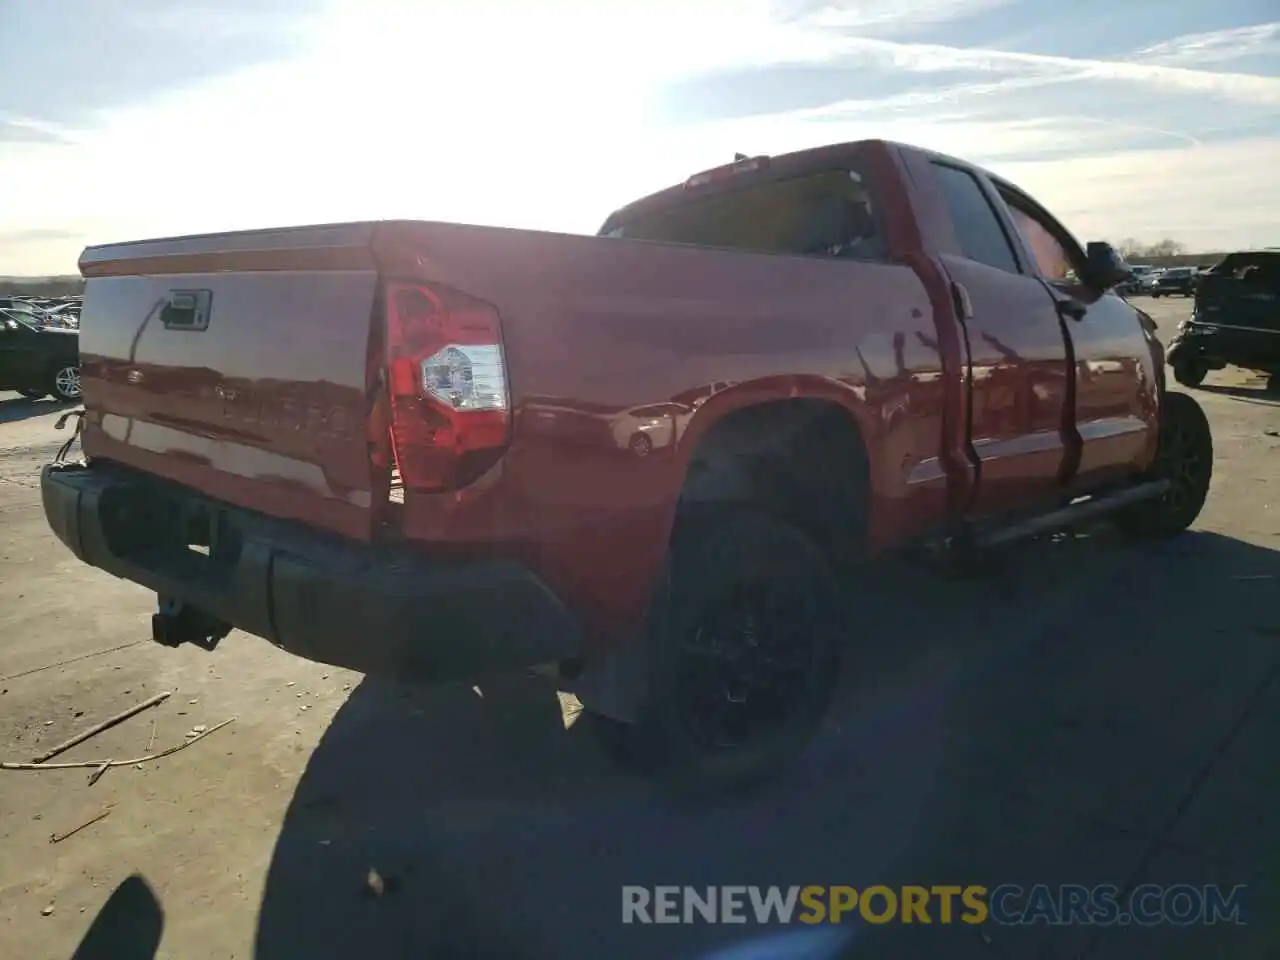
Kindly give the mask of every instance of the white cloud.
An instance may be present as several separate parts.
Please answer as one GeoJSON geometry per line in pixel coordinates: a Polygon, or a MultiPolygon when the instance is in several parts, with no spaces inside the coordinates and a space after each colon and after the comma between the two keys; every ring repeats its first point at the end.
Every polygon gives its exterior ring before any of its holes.
{"type": "Polygon", "coordinates": [[[1132,55],[1133,60],[1146,63],[1179,66],[1197,66],[1227,62],[1247,57],[1280,55],[1280,21],[1262,24],[1185,35],[1141,49],[1132,55]]]}
{"type": "Polygon", "coordinates": [[[1023,183],[1082,234],[1111,236],[1171,234],[1193,246],[1244,243],[1280,219],[1280,197],[1267,178],[1280,153],[1264,139],[1241,145],[1199,144],[1210,122],[1236,129],[1277,114],[1280,79],[1188,68],[1191,49],[1210,50],[1217,44],[1186,37],[1143,52],[1149,63],[1092,60],[888,40],[903,17],[961,18],[996,0],[874,2],[782,9],[772,0],[628,0],[612,6],[577,0],[546,0],[535,7],[503,0],[478,0],[478,5],[361,4],[339,0],[323,22],[300,21],[297,59],[243,71],[104,115],[90,131],[45,131],[74,143],[0,143],[0,181],[6,184],[0,235],[36,228],[72,233],[78,238],[3,245],[8,271],[67,271],[84,242],[280,224],[404,216],[590,232],[614,207],[743,151],[777,153],[830,142],[876,136],[911,142],[994,166],[1023,183]],[[847,99],[775,115],[672,127],[654,107],[663,84],[716,71],[784,64],[855,65],[869,78],[897,78],[917,88],[894,96],[847,99]],[[1050,148],[1087,154],[1083,159],[1022,162],[1050,148]],[[952,86],[920,87],[934,77],[959,72],[970,78],[952,86]],[[1134,152],[1133,146],[1162,142],[1168,149],[1134,152]],[[878,35],[852,37],[836,23],[878,35]]]}
{"type": "MultiPolygon", "coordinates": [[[[29,134],[31,139],[46,141],[75,142],[76,132],[62,125],[0,110],[0,127],[6,126],[19,135],[13,139],[28,139],[22,134],[29,134]]],[[[3,135],[0,140],[6,139],[3,135]]]]}
{"type": "Polygon", "coordinates": [[[1008,89],[1025,88],[1057,83],[1109,80],[1129,82],[1145,88],[1172,92],[1211,93],[1250,103],[1280,107],[1280,78],[1110,60],[1082,59],[989,49],[952,47],[934,44],[911,44],[864,38],[850,38],[845,49],[849,57],[863,57],[867,62],[899,70],[925,74],[966,70],[985,74],[1010,75],[1002,85],[1008,89]]]}
{"type": "Polygon", "coordinates": [[[1009,5],[1014,0],[846,0],[846,2],[812,3],[802,5],[803,13],[797,19],[809,26],[817,28],[831,28],[855,31],[863,35],[876,34],[889,35],[957,21],[1009,5]]]}

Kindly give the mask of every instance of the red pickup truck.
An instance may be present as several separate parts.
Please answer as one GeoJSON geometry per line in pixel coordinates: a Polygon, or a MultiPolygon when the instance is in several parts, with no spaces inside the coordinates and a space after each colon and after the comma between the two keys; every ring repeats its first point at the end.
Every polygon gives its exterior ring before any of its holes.
{"type": "Polygon", "coordinates": [[[89,247],[79,263],[87,284],[81,329],[84,462],[45,468],[42,501],[53,531],[83,561],[157,592],[156,640],[213,644],[235,626],[312,660],[432,682],[548,664],[608,735],[657,768],[716,779],[755,775],[798,749],[824,711],[864,561],[921,542],[980,548],[1106,513],[1137,536],[1169,536],[1191,525],[1204,503],[1212,472],[1212,441],[1203,411],[1187,394],[1165,393],[1164,354],[1150,319],[1110,291],[1129,271],[1106,243],[1081,247],[1055,218],[1016,186],[956,159],[884,141],[867,141],[737,161],[617,210],[594,237],[427,222],[361,223],[208,235],[89,247]]]}

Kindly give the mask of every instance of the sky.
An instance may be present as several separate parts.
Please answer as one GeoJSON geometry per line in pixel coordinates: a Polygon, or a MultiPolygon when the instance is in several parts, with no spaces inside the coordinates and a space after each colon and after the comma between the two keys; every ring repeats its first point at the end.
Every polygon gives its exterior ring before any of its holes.
{"type": "Polygon", "coordinates": [[[366,219],[415,218],[590,233],[622,204],[742,154],[773,154],[834,142],[880,137],[936,149],[987,166],[1031,192],[1081,239],[1173,238],[1200,252],[1280,244],[1280,7],[1278,0],[1070,0],[369,0],[0,0],[0,275],[71,274],[85,244],[208,231],[366,219]]]}

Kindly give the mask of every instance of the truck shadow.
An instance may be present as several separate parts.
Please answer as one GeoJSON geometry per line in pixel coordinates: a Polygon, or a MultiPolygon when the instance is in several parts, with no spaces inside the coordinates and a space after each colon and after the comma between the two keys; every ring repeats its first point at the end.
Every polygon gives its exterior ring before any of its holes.
{"type": "MultiPolygon", "coordinates": [[[[1097,533],[1023,545],[1006,556],[1000,575],[953,580],[902,567],[878,570],[870,589],[850,587],[857,607],[841,690],[823,733],[788,774],[740,798],[700,806],[663,803],[648,785],[613,768],[576,724],[568,729],[554,692],[525,680],[423,690],[367,679],[353,692],[313,754],[278,837],[261,905],[255,955],[266,960],[356,956],[491,957],[693,957],[770,932],[752,925],[623,925],[622,885],[956,883],[1125,883],[1133,879],[1253,691],[1274,667],[1280,552],[1200,531],[1161,545],[1125,546],[1097,533]]],[[[894,955],[992,956],[991,935],[1007,957],[1044,949],[1083,950],[1088,929],[1001,929],[981,940],[977,927],[851,928],[845,949],[886,947],[894,955]]]]}
{"type": "Polygon", "coordinates": [[[1266,406],[1280,406],[1280,394],[1263,386],[1254,387],[1208,384],[1201,384],[1197,389],[1208,392],[1266,406]]]}
{"type": "Polygon", "coordinates": [[[133,874],[120,884],[98,913],[73,954],[70,960],[153,960],[157,955],[164,927],[164,914],[163,909],[152,888],[142,876],[133,874]]]}
{"type": "Polygon", "coordinates": [[[30,399],[14,395],[9,399],[0,401],[0,423],[16,422],[48,414],[57,413],[71,408],[76,404],[48,398],[30,399]]]}

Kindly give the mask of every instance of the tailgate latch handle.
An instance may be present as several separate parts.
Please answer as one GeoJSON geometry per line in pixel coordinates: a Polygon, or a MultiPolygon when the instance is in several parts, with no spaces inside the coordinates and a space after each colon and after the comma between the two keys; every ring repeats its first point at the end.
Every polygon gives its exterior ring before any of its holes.
{"type": "Polygon", "coordinates": [[[173,290],[166,294],[161,312],[161,322],[166,329],[200,331],[207,329],[210,319],[212,300],[212,290],[173,290]]]}

